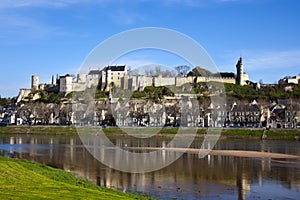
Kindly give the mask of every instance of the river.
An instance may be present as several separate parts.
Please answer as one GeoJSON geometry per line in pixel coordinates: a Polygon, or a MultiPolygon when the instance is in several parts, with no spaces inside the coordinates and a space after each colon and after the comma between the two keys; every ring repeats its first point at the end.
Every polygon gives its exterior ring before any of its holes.
{"type": "MultiPolygon", "coordinates": [[[[112,169],[102,164],[91,155],[86,149],[78,136],[27,135],[8,134],[6,135],[0,135],[0,155],[25,159],[42,163],[54,167],[63,169],[72,173],[78,177],[88,179],[98,185],[116,189],[126,192],[133,192],[142,193],[160,199],[279,199],[299,199],[300,193],[300,160],[277,159],[263,158],[248,158],[228,156],[206,156],[205,158],[199,159],[198,155],[185,153],[177,160],[170,165],[164,168],[153,172],[145,173],[126,173],[112,169]]],[[[249,150],[300,155],[300,145],[299,141],[266,140],[265,141],[257,140],[224,139],[218,141],[214,149],[229,150],[249,150]]],[[[167,137],[154,137],[149,140],[145,140],[114,136],[110,139],[115,144],[132,144],[146,146],[161,146],[171,140],[167,137]]],[[[200,148],[202,141],[201,139],[196,139],[191,146],[193,148],[200,148]]]]}

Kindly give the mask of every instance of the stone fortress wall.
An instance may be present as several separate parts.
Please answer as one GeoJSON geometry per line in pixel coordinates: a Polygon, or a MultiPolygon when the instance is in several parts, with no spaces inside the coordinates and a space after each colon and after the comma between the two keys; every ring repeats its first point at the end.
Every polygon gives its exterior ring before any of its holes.
{"type": "Polygon", "coordinates": [[[21,89],[20,94],[18,100],[22,100],[25,97],[29,95],[30,91],[43,90],[55,92],[62,94],[67,94],[71,92],[77,91],[83,91],[89,88],[97,88],[101,90],[108,91],[113,87],[117,87],[121,89],[136,90],[142,90],[148,86],[181,86],[188,83],[218,82],[236,84],[245,85],[249,79],[247,74],[243,72],[242,58],[240,58],[237,63],[236,68],[237,73],[236,77],[210,77],[198,76],[176,77],[163,77],[160,75],[152,77],[148,76],[140,75],[130,75],[127,73],[127,69],[126,65],[108,66],[102,69],[94,70],[90,70],[88,74],[79,74],[76,76],[67,74],[56,78],[56,83],[54,83],[54,79],[52,79],[52,84],[39,84],[39,76],[33,75],[31,81],[31,89],[21,89]]]}
{"type": "Polygon", "coordinates": [[[142,90],[147,86],[153,86],[157,87],[162,86],[181,86],[188,83],[197,83],[214,82],[218,82],[235,84],[236,81],[235,78],[227,77],[198,77],[194,76],[182,77],[164,77],[160,76],[156,77],[150,77],[138,75],[139,76],[129,76],[125,75],[124,77],[121,77],[121,89],[138,90],[142,90]]]}

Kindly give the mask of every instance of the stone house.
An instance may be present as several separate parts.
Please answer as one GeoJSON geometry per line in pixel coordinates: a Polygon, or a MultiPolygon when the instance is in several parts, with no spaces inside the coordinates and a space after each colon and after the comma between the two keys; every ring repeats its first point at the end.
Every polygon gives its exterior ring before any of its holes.
{"type": "Polygon", "coordinates": [[[228,114],[229,127],[230,126],[237,127],[260,127],[262,126],[261,121],[262,109],[258,106],[256,102],[255,101],[247,105],[238,105],[235,103],[234,102],[228,114]]]}
{"type": "Polygon", "coordinates": [[[277,104],[270,108],[271,112],[271,115],[268,122],[268,128],[292,128],[293,118],[291,112],[288,108],[287,106],[281,104],[277,104]]]}
{"type": "Polygon", "coordinates": [[[292,77],[285,77],[279,80],[278,83],[281,84],[300,84],[300,76],[294,76],[292,77]]]}
{"type": "Polygon", "coordinates": [[[104,68],[100,71],[99,85],[99,89],[109,91],[110,88],[114,86],[116,87],[120,87],[121,85],[121,77],[124,77],[125,74],[127,74],[127,69],[126,65],[118,65],[114,66],[108,66],[104,68]]]}

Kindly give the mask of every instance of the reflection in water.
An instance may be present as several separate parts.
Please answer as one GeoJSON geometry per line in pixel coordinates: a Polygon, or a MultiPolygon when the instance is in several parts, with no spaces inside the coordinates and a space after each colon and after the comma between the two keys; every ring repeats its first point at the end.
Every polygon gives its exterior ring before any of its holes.
{"type": "MultiPolygon", "coordinates": [[[[167,167],[151,173],[135,174],[126,173],[114,170],[100,163],[92,157],[82,145],[80,139],[74,136],[22,136],[2,135],[0,138],[0,154],[6,156],[22,158],[38,162],[70,171],[80,178],[86,178],[94,182],[95,184],[128,192],[131,191],[141,191],[154,197],[168,199],[175,197],[178,199],[197,199],[201,198],[218,199],[222,199],[289,198],[296,199],[300,193],[300,168],[299,161],[279,160],[248,158],[242,158],[227,156],[208,156],[200,160],[196,154],[185,154],[176,161],[167,167]],[[269,192],[273,190],[281,192],[269,192]]],[[[294,154],[299,155],[300,151],[299,142],[293,141],[220,140],[216,146],[216,149],[230,149],[253,150],[294,154]]],[[[110,139],[113,143],[119,146],[155,146],[159,147],[166,146],[169,140],[164,138],[154,138],[150,140],[114,137],[110,139]]],[[[201,140],[196,140],[191,147],[197,148],[201,147],[201,140]]],[[[172,152],[163,152],[165,157],[172,156],[172,152]]],[[[112,158],[116,161],[120,160],[120,165],[122,165],[121,159],[112,158]]]]}

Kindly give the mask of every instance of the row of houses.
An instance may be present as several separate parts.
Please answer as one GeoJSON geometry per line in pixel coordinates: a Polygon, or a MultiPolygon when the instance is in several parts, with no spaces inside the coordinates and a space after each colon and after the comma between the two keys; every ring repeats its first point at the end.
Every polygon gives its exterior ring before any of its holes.
{"type": "MultiPolygon", "coordinates": [[[[165,99],[162,104],[143,100],[133,100],[125,102],[118,101],[114,103],[104,102],[99,102],[95,107],[96,112],[90,113],[90,117],[82,118],[82,113],[76,115],[74,112],[74,116],[80,116],[73,118],[73,123],[83,125],[87,124],[94,125],[101,125],[106,124],[114,126],[115,125],[120,127],[127,126],[151,126],[155,127],[160,126],[206,127],[243,127],[260,128],[264,127],[269,128],[296,128],[300,120],[300,108],[295,109],[291,104],[282,103],[273,103],[267,106],[260,105],[255,101],[248,104],[241,104],[239,105],[235,102],[224,105],[223,106],[210,104],[207,108],[199,106],[199,102],[195,99],[186,97],[188,98],[172,100],[165,99]]],[[[85,110],[84,105],[82,105],[81,111],[85,110]]],[[[89,115],[85,113],[87,117],[89,115]]]]}
{"type": "Polygon", "coordinates": [[[71,108],[72,106],[69,104],[64,104],[60,105],[51,103],[52,104],[37,103],[33,104],[23,104],[20,106],[14,105],[4,109],[0,109],[0,123],[2,126],[11,125],[69,125],[72,121],[70,117],[71,113],[72,115],[71,108]]]}
{"type": "Polygon", "coordinates": [[[70,104],[42,104],[44,103],[27,104],[4,110],[0,110],[0,123],[7,125],[11,124],[16,125],[48,125],[52,124],[63,125],[69,125],[71,124],[84,126],[89,125],[95,126],[104,125],[117,126],[121,127],[128,126],[146,126],[155,127],[172,126],[195,127],[243,127],[260,128],[264,127],[269,128],[295,128],[299,126],[300,118],[300,110],[298,104],[291,104],[286,101],[281,101],[267,105],[260,105],[255,101],[247,104],[243,104],[234,102],[223,105],[215,105],[211,104],[207,107],[201,106],[196,98],[184,97],[186,98],[166,98],[160,102],[155,102],[147,100],[130,100],[104,99],[96,101],[93,109],[88,105],[82,103],[70,104]]]}

